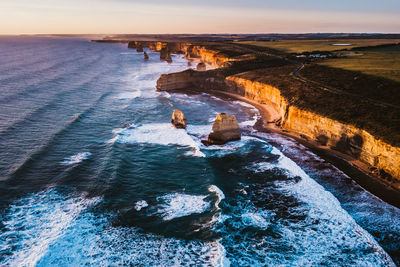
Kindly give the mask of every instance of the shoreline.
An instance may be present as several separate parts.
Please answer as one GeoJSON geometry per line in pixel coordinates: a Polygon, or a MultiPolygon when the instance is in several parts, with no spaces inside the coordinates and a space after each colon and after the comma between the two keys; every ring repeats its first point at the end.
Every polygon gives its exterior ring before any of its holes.
{"type": "MultiPolygon", "coordinates": [[[[255,107],[260,113],[260,117],[254,126],[254,129],[259,132],[269,133],[273,132],[283,136],[295,139],[299,143],[307,148],[311,151],[337,168],[367,191],[379,198],[383,201],[392,205],[400,209],[400,191],[398,188],[390,186],[380,181],[375,177],[370,174],[367,164],[364,163],[340,152],[334,150],[320,145],[315,142],[305,139],[298,134],[282,129],[273,123],[279,116],[273,107],[266,104],[262,104],[237,94],[227,92],[212,90],[208,90],[206,93],[220,98],[226,101],[231,101],[233,100],[245,102],[255,107]]],[[[185,90],[180,89],[176,90],[171,90],[170,93],[181,92],[198,94],[204,92],[200,90],[185,90]]]]}
{"type": "MultiPolygon", "coordinates": [[[[390,204],[400,208],[400,183],[395,181],[386,181],[380,179],[376,174],[372,173],[370,167],[384,168],[373,165],[371,165],[353,157],[333,149],[330,146],[322,145],[311,139],[308,135],[286,130],[274,124],[283,119],[283,115],[279,113],[275,102],[272,102],[264,96],[261,103],[238,94],[235,92],[228,92],[223,90],[219,90],[220,84],[214,80],[214,76],[208,79],[206,74],[193,78],[191,73],[180,76],[179,74],[172,79],[172,82],[165,82],[171,84],[169,88],[164,88],[162,91],[194,93],[208,93],[225,99],[229,98],[245,102],[254,106],[260,113],[261,117],[254,126],[255,130],[261,132],[272,132],[295,139],[298,143],[303,145],[316,154],[339,169],[365,189],[377,197],[390,204]],[[196,84],[200,79],[200,82],[205,81],[205,84],[195,89],[188,89],[192,83],[196,84]],[[199,88],[207,88],[207,90],[203,90],[199,88]]],[[[209,50],[200,46],[192,47],[190,43],[177,45],[172,43],[170,52],[174,54],[178,51],[184,52],[188,65],[202,62],[207,64],[207,70],[219,68],[231,60],[229,56],[216,56],[215,49],[209,50]],[[189,45],[185,49],[181,45],[189,45]]],[[[164,46],[168,47],[168,42],[153,42],[157,44],[152,51],[158,52],[158,46],[164,46]]],[[[196,71],[193,73],[200,73],[203,71],[196,71]]],[[[340,142],[336,139],[332,141],[340,142]]],[[[301,119],[307,120],[307,117],[301,119]]],[[[377,140],[372,139],[374,143],[377,140]]],[[[157,88],[159,86],[157,81],[157,88]]],[[[150,47],[150,44],[146,44],[150,47]]]]}

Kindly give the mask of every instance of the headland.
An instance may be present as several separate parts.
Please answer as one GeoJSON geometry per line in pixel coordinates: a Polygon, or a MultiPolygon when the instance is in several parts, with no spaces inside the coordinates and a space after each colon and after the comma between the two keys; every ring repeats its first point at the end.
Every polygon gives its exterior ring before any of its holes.
{"type": "MultiPolygon", "coordinates": [[[[175,40],[171,37],[164,38],[155,37],[150,40],[143,38],[137,40],[112,38],[100,40],[100,42],[120,42],[127,43],[129,48],[135,49],[140,52],[145,48],[160,52],[160,59],[167,60],[170,54],[183,54],[187,58],[207,65],[207,69],[199,71],[191,69],[176,73],[161,75],[157,83],[157,91],[168,91],[205,92],[229,99],[233,98],[250,103],[260,110],[262,118],[256,125],[258,131],[273,131],[296,139],[326,160],[331,162],[368,190],[388,202],[400,207],[400,128],[399,82],[359,72],[331,67],[313,63],[319,60],[347,53],[352,53],[355,48],[340,48],[335,52],[319,52],[319,58],[312,53],[289,53],[272,48],[250,44],[246,41],[228,40],[207,41],[203,40],[188,41],[184,40],[175,40]]],[[[398,46],[397,39],[393,38],[386,43],[379,40],[378,46],[398,46]]]]}

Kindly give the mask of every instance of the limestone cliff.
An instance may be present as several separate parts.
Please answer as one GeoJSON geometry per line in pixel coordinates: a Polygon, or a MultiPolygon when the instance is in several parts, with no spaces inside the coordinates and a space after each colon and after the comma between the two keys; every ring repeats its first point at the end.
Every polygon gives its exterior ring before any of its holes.
{"type": "Polygon", "coordinates": [[[225,55],[216,50],[211,49],[204,45],[197,45],[192,43],[172,42],[152,42],[136,41],[132,41],[127,44],[131,48],[135,47],[141,51],[144,47],[148,47],[152,51],[160,52],[160,58],[164,59],[168,57],[167,55],[171,53],[178,54],[184,54],[188,58],[197,58],[206,63],[216,68],[219,67],[223,67],[227,62],[237,60],[244,60],[240,58],[236,59],[225,55]]]}
{"type": "Polygon", "coordinates": [[[233,76],[225,78],[231,86],[239,87],[245,97],[256,101],[260,103],[272,103],[273,106],[281,116],[280,126],[284,129],[301,134],[321,144],[349,155],[379,169],[383,169],[394,177],[400,179],[400,166],[399,162],[400,156],[400,148],[396,147],[376,138],[365,130],[329,118],[310,111],[303,110],[293,105],[289,105],[289,101],[282,96],[279,89],[270,85],[263,83],[233,76]]]}
{"type": "MultiPolygon", "coordinates": [[[[187,89],[199,89],[203,91],[212,90],[222,90],[242,95],[249,99],[272,106],[279,114],[281,118],[276,123],[283,129],[300,134],[323,145],[349,155],[388,173],[400,182],[400,148],[389,144],[375,137],[365,130],[327,117],[320,114],[299,108],[282,95],[282,91],[277,87],[267,83],[248,79],[238,75],[227,76],[217,71],[195,71],[191,69],[183,72],[161,75],[157,82],[157,91],[187,89]]],[[[196,58],[217,68],[228,66],[233,61],[245,60],[254,55],[250,54],[236,57],[230,57],[221,53],[216,49],[211,49],[207,46],[188,43],[177,43],[151,42],[139,45],[136,41],[136,46],[147,46],[154,50],[159,51],[167,48],[172,53],[182,53],[188,58],[196,58]]]]}
{"type": "Polygon", "coordinates": [[[199,89],[203,91],[212,90],[220,90],[227,87],[224,76],[220,72],[206,71],[200,72],[189,69],[184,71],[176,73],[169,74],[165,74],[161,75],[157,82],[156,87],[158,91],[166,91],[188,89],[194,90],[199,89]]]}
{"type": "Polygon", "coordinates": [[[283,122],[283,128],[292,131],[305,135],[312,139],[317,141],[322,144],[344,153],[348,154],[379,169],[384,170],[396,178],[400,178],[400,166],[399,162],[400,156],[400,148],[396,147],[376,138],[365,130],[357,128],[351,125],[340,122],[308,111],[302,110],[294,106],[290,106],[287,113],[287,117],[283,122]]]}
{"type": "MultiPolygon", "coordinates": [[[[249,80],[235,75],[226,77],[217,71],[208,71],[202,72],[191,70],[181,72],[163,75],[157,80],[157,89],[161,91],[165,90],[188,89],[201,89],[201,91],[214,90],[222,90],[242,95],[249,99],[272,106],[280,115],[280,119],[277,122],[283,129],[300,134],[323,145],[349,155],[388,173],[396,179],[400,181],[400,148],[391,145],[375,137],[371,134],[364,130],[327,117],[314,112],[307,111],[290,104],[289,100],[282,96],[280,89],[271,85],[261,82],[249,80]]],[[[208,53],[206,57],[211,62],[216,63],[216,60],[210,59],[208,53]]]]}

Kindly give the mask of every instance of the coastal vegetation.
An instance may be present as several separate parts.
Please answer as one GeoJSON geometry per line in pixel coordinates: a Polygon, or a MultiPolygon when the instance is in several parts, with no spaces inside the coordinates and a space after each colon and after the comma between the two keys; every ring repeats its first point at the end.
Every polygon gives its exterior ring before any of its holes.
{"type": "MultiPolygon", "coordinates": [[[[264,42],[244,42],[243,48],[257,48],[257,57],[251,61],[234,62],[231,73],[242,73],[240,76],[250,80],[255,80],[277,86],[291,103],[303,109],[316,112],[342,122],[351,124],[366,130],[383,140],[393,145],[400,146],[400,59],[400,45],[380,45],[386,42],[398,42],[398,39],[366,39],[357,41],[357,45],[370,45],[379,44],[379,46],[363,47],[349,50],[353,53],[358,52],[359,56],[353,56],[321,60],[307,63],[295,74],[305,80],[299,80],[292,74],[299,66],[299,61],[287,60],[291,55],[271,47],[264,47],[264,42]]],[[[297,43],[302,50],[308,47],[310,51],[313,44],[328,44],[331,40],[284,40],[287,45],[293,45],[297,43]]],[[[334,40],[338,43],[350,42],[351,40],[334,40]]]]}
{"type": "Polygon", "coordinates": [[[157,90],[196,89],[203,91],[224,91],[243,96],[259,103],[272,105],[279,116],[272,121],[283,129],[295,132],[306,140],[312,140],[322,145],[341,152],[369,164],[371,172],[376,170],[379,177],[390,182],[399,178],[397,162],[400,152],[400,113],[398,88],[400,84],[396,81],[360,72],[321,65],[322,59],[314,60],[298,60],[290,54],[271,48],[233,42],[197,42],[195,43],[183,43],[178,52],[183,53],[190,58],[197,58],[219,68],[201,72],[190,70],[174,74],[162,75],[157,83],[157,90]],[[387,170],[392,176],[388,175],[387,170]]]}
{"type": "Polygon", "coordinates": [[[388,44],[393,44],[400,43],[400,39],[328,39],[306,40],[296,39],[294,40],[284,40],[262,41],[240,41],[237,43],[247,44],[256,46],[267,47],[275,49],[280,50],[287,53],[299,53],[317,51],[336,51],[345,49],[349,48],[353,48],[369,46],[374,46],[388,44]]]}
{"type": "Polygon", "coordinates": [[[348,70],[355,71],[396,81],[396,82],[400,82],[400,44],[395,45],[385,45],[374,47],[368,47],[353,49],[351,55],[338,58],[334,58],[323,61],[319,64],[326,66],[348,70]]]}

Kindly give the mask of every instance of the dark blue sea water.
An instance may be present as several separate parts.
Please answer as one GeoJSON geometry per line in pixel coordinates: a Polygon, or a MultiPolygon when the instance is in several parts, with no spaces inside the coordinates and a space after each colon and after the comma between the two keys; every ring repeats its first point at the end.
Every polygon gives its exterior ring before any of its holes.
{"type": "Polygon", "coordinates": [[[256,132],[252,127],[259,115],[255,108],[244,103],[225,101],[207,94],[195,95],[159,93],[154,89],[159,74],[183,70],[189,67],[184,57],[174,55],[172,64],[160,61],[157,53],[149,52],[150,61],[144,62],[142,54],[127,49],[125,45],[92,43],[85,39],[32,37],[0,37],[0,265],[11,266],[115,266],[122,265],[145,266],[273,266],[277,265],[384,266],[400,263],[400,210],[382,201],[363,189],[343,173],[293,140],[274,134],[256,132]],[[213,120],[218,112],[228,112],[237,116],[243,131],[243,140],[222,146],[206,147],[199,142],[210,132],[213,120]],[[170,116],[174,108],[182,109],[188,119],[188,131],[175,129],[170,124],[170,116]]]}

